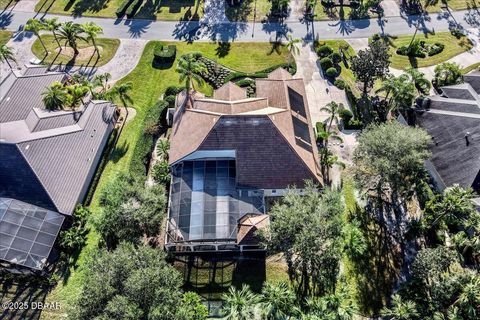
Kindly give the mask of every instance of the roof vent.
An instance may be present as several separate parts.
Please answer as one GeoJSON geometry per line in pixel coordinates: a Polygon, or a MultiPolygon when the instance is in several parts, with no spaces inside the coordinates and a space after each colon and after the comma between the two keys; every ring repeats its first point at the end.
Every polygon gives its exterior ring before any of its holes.
{"type": "Polygon", "coordinates": [[[28,150],[30,146],[31,145],[26,145],[25,150],[28,150]]]}
{"type": "Polygon", "coordinates": [[[10,99],[10,97],[7,97],[6,99],[7,103],[10,99]]]}

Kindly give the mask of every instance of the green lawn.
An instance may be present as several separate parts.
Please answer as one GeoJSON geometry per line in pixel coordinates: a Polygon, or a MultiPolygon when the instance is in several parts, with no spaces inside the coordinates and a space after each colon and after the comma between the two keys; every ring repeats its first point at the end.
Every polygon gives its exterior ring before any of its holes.
{"type": "Polygon", "coordinates": [[[413,35],[400,36],[393,39],[393,43],[390,49],[391,59],[391,67],[398,69],[407,69],[411,67],[420,68],[435,65],[443,62],[472,48],[472,45],[469,40],[465,37],[458,39],[449,32],[440,32],[432,35],[430,34],[417,33],[416,39],[423,40],[431,44],[438,42],[444,44],[445,46],[444,50],[440,53],[431,57],[422,58],[418,58],[399,55],[395,52],[397,48],[405,45],[409,45],[413,35]]]}
{"type": "MultiPolygon", "coordinates": [[[[149,19],[168,20],[176,21],[181,20],[199,20],[203,15],[203,0],[146,0],[142,6],[137,11],[135,18],[149,19]]],[[[116,17],[116,11],[124,0],[101,0],[97,1],[83,0],[40,0],[34,9],[38,12],[43,12],[81,16],[116,17]]]]}
{"type": "Polygon", "coordinates": [[[0,0],[0,9],[2,9],[2,10],[7,8],[13,5],[17,1],[13,0],[0,0]]]}
{"type": "Polygon", "coordinates": [[[447,4],[450,9],[453,10],[463,10],[477,7],[479,3],[478,2],[477,0],[439,0],[436,4],[432,6],[428,6],[427,9],[428,12],[438,12],[447,4]]]}
{"type": "Polygon", "coordinates": [[[10,39],[11,38],[13,33],[9,31],[4,30],[0,30],[0,46],[7,44],[7,43],[10,39]]]}
{"type": "MultiPolygon", "coordinates": [[[[35,41],[32,47],[32,51],[37,58],[41,59],[45,63],[49,64],[53,62],[56,64],[69,64],[89,66],[95,65],[97,67],[104,65],[113,58],[120,44],[120,40],[116,39],[100,38],[96,40],[98,46],[100,51],[100,58],[92,49],[92,54],[84,55],[81,54],[74,59],[70,56],[62,53],[58,54],[56,50],[58,47],[57,43],[52,35],[42,35],[41,37],[49,53],[45,58],[45,51],[39,39],[35,41]]],[[[93,49],[92,44],[84,41],[79,41],[78,47],[81,52],[83,48],[91,47],[93,49]]]]}
{"type": "MultiPolygon", "coordinates": [[[[148,111],[155,103],[167,87],[173,85],[178,85],[178,75],[175,71],[176,62],[170,66],[156,67],[152,66],[153,52],[156,42],[149,42],[146,46],[137,67],[118,84],[132,81],[133,85],[132,97],[137,114],[125,127],[117,143],[124,151],[123,156],[109,161],[106,166],[100,179],[90,207],[95,215],[99,210],[99,194],[106,184],[117,174],[121,172],[130,172],[135,146],[143,134],[144,120],[148,111]]],[[[251,72],[261,70],[274,65],[288,61],[288,51],[282,48],[279,55],[276,51],[271,52],[272,45],[268,43],[230,43],[229,54],[221,58],[217,57],[218,43],[198,43],[188,44],[183,42],[173,43],[177,45],[177,58],[188,52],[199,51],[206,56],[219,62],[232,69],[245,72],[251,72]]],[[[79,295],[84,276],[83,269],[85,261],[89,255],[97,250],[100,236],[93,230],[88,235],[87,243],[80,254],[76,268],[71,267],[71,274],[67,282],[60,282],[46,298],[47,302],[59,301],[63,309],[43,312],[41,318],[51,320],[64,319],[65,313],[79,295]]],[[[206,93],[211,93],[211,88],[203,88],[206,93]]]]}
{"type": "Polygon", "coordinates": [[[336,7],[332,8],[327,11],[323,5],[322,6],[319,0],[317,4],[315,7],[315,20],[322,20],[341,19],[348,19],[349,15],[350,15],[351,9],[350,7],[336,7]]]}
{"type": "Polygon", "coordinates": [[[462,73],[465,74],[466,74],[474,70],[479,70],[480,72],[480,62],[479,62],[462,69],[462,73]]]}
{"type": "Polygon", "coordinates": [[[255,21],[260,21],[266,18],[271,9],[271,2],[267,0],[244,0],[237,6],[230,7],[226,2],[226,14],[230,21],[253,21],[255,17],[255,21]]]}
{"type": "MultiPolygon", "coordinates": [[[[326,44],[332,48],[334,52],[339,52],[339,47],[349,47],[345,52],[347,59],[356,55],[355,50],[344,40],[321,40],[318,45],[326,44]]],[[[349,64],[348,66],[343,62],[340,63],[341,69],[341,73],[338,79],[343,79],[350,88],[356,93],[356,88],[355,77],[351,70],[349,64]]]]}

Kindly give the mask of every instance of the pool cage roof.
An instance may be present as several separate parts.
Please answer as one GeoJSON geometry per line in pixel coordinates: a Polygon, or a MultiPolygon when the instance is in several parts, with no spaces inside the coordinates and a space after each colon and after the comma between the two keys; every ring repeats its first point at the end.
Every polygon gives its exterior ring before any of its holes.
{"type": "Polygon", "coordinates": [[[237,234],[238,220],[246,214],[263,214],[265,210],[263,195],[264,191],[238,188],[236,184],[236,176],[235,159],[215,159],[207,160],[184,161],[172,166],[172,183],[170,201],[169,219],[167,243],[189,242],[224,241],[231,242],[236,240],[237,234]]]}
{"type": "Polygon", "coordinates": [[[38,270],[42,270],[47,260],[64,220],[64,216],[56,212],[44,209],[24,202],[9,198],[0,198],[0,260],[10,263],[38,270]]]}

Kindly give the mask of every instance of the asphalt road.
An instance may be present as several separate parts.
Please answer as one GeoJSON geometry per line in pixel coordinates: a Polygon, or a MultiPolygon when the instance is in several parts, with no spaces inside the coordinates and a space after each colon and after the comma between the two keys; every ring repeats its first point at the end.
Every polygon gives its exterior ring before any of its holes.
{"type": "Polygon", "coordinates": [[[92,20],[104,29],[104,37],[126,39],[137,38],[147,40],[213,41],[272,41],[280,39],[286,34],[292,34],[294,38],[300,38],[306,41],[317,39],[365,38],[377,33],[384,33],[392,35],[409,34],[415,32],[415,28],[418,22],[420,32],[446,31],[455,26],[462,27],[468,29],[480,27],[480,9],[440,14],[432,14],[425,16],[389,17],[385,19],[373,19],[338,21],[297,22],[277,23],[223,23],[210,25],[199,22],[180,22],[101,18],[64,16],[60,15],[40,14],[12,11],[6,11],[0,14],[0,27],[13,31],[20,31],[27,20],[32,17],[58,17],[60,21],[72,20],[81,23],[92,20]]]}

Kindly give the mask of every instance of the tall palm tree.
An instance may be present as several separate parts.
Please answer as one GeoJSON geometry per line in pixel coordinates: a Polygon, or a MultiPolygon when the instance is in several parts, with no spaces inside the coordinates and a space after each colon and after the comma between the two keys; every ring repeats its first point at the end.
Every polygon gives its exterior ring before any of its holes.
{"type": "Polygon", "coordinates": [[[389,317],[390,320],[413,320],[419,318],[419,314],[417,310],[417,307],[415,302],[409,300],[403,301],[399,295],[395,294],[392,299],[392,308],[384,308],[381,312],[383,316],[389,317]]]}
{"type": "Polygon", "coordinates": [[[59,31],[59,35],[58,36],[60,40],[65,40],[65,43],[69,45],[74,51],[74,55],[78,55],[79,51],[78,49],[78,45],[77,41],[79,40],[88,41],[81,35],[83,31],[83,30],[81,25],[77,23],[73,23],[72,21],[68,21],[70,22],[63,23],[59,31]]]}
{"type": "Polygon", "coordinates": [[[125,108],[126,116],[125,118],[127,119],[129,114],[128,111],[128,106],[133,104],[133,100],[130,95],[130,92],[133,88],[133,83],[131,82],[127,82],[113,87],[109,94],[111,98],[116,98],[120,100],[124,108],[125,108]]]}
{"type": "Polygon", "coordinates": [[[327,106],[321,108],[321,111],[325,111],[329,113],[329,117],[328,119],[329,123],[327,127],[327,131],[330,131],[333,123],[335,120],[338,124],[338,120],[339,112],[342,106],[342,104],[340,104],[340,105],[333,101],[332,101],[326,105],[327,106]]]}
{"type": "Polygon", "coordinates": [[[203,85],[204,81],[201,75],[207,72],[207,69],[204,63],[200,62],[191,54],[183,55],[179,60],[176,68],[176,72],[179,73],[180,78],[179,81],[186,84],[185,85],[187,101],[191,99],[191,90],[195,91],[195,83],[203,85]]]}
{"type": "Polygon", "coordinates": [[[63,108],[66,103],[68,99],[66,91],[61,83],[55,82],[48,87],[46,89],[42,94],[42,100],[46,109],[49,110],[58,110],[63,108]]]}
{"type": "Polygon", "coordinates": [[[265,284],[262,290],[261,298],[262,309],[266,320],[289,319],[290,317],[299,313],[299,310],[296,308],[295,303],[296,297],[294,293],[289,287],[287,283],[283,282],[277,284],[265,283],[265,284]]]}
{"type": "Polygon", "coordinates": [[[299,50],[298,45],[301,41],[300,39],[294,38],[293,37],[290,33],[288,36],[287,34],[287,40],[286,47],[290,53],[290,55],[288,63],[288,67],[290,70],[290,66],[292,58],[294,58],[294,56],[299,54],[299,50]]]}
{"type": "Polygon", "coordinates": [[[107,92],[108,88],[108,83],[111,79],[112,78],[111,74],[107,72],[107,73],[100,74],[96,75],[95,76],[93,80],[93,86],[96,87],[100,87],[100,92],[103,94],[107,92]]]}
{"type": "Polygon", "coordinates": [[[27,22],[24,28],[25,31],[29,31],[34,33],[38,38],[46,54],[48,54],[48,51],[39,33],[43,30],[45,29],[45,25],[39,20],[35,18],[30,18],[27,22]]]}
{"type": "Polygon", "coordinates": [[[12,68],[12,67],[9,60],[16,62],[16,61],[12,48],[9,47],[5,45],[4,45],[0,47],[0,62],[4,62],[5,61],[8,65],[11,70],[12,68]]]}
{"type": "Polygon", "coordinates": [[[222,309],[224,313],[224,319],[229,320],[249,320],[253,318],[257,305],[259,302],[259,297],[254,293],[250,290],[249,286],[244,284],[241,290],[237,290],[235,287],[230,287],[228,293],[224,294],[222,297],[225,303],[222,309]]]}
{"type": "Polygon", "coordinates": [[[84,32],[87,36],[87,40],[92,42],[96,52],[97,52],[98,56],[100,56],[100,52],[99,51],[95,40],[98,36],[98,35],[103,33],[103,29],[95,23],[93,22],[87,22],[82,25],[82,27],[84,32]]]}
{"type": "Polygon", "coordinates": [[[57,31],[59,31],[61,24],[62,23],[58,22],[58,18],[45,18],[47,19],[43,19],[43,23],[46,30],[50,31],[53,35],[55,40],[56,41],[59,48],[59,50],[61,50],[61,46],[57,36],[57,31]]]}
{"type": "Polygon", "coordinates": [[[410,78],[414,85],[417,90],[418,94],[428,95],[430,91],[431,87],[431,85],[430,81],[426,78],[424,73],[420,72],[418,69],[414,68],[410,68],[405,71],[405,72],[410,78]]]}

